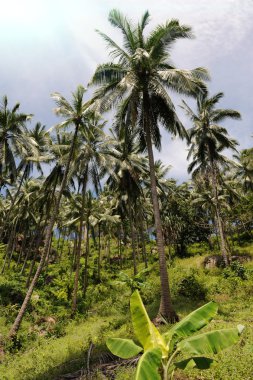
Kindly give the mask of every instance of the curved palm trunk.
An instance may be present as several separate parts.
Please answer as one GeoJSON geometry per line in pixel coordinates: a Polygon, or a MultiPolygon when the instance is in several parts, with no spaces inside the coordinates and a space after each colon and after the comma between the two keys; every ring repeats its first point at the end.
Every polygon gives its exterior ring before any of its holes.
{"type": "Polygon", "coordinates": [[[159,313],[166,319],[172,323],[178,321],[178,317],[173,308],[172,303],[170,291],[168,274],[166,260],[164,245],[164,241],[159,206],[157,191],[154,160],[152,145],[151,136],[148,121],[145,125],[146,140],[148,153],[150,174],[152,199],[154,215],[155,223],[157,246],[159,257],[160,278],[161,286],[161,300],[160,304],[159,313]]]}
{"type": "Polygon", "coordinates": [[[212,184],[214,196],[215,204],[215,213],[217,225],[220,237],[220,244],[221,252],[224,262],[225,266],[229,266],[229,260],[230,252],[225,232],[224,225],[221,215],[219,202],[218,195],[217,180],[217,176],[215,168],[213,162],[211,164],[212,180],[212,184]]]}
{"type": "Polygon", "coordinates": [[[36,271],[28,290],[22,305],[9,333],[9,337],[11,338],[15,337],[18,331],[20,326],[26,310],[31,298],[32,294],[44,265],[45,261],[50,249],[51,243],[51,238],[56,217],[58,215],[61,198],[66,185],[71,161],[73,156],[74,149],[79,127],[79,124],[76,124],[73,138],[68,159],[65,170],[60,189],[58,196],[56,200],[54,209],[52,210],[51,215],[46,232],[44,247],[43,253],[42,253],[39,265],[36,271]]]}
{"type": "Polygon", "coordinates": [[[26,288],[28,288],[30,284],[30,282],[32,275],[36,260],[38,255],[39,247],[41,243],[43,236],[44,232],[44,228],[43,227],[42,231],[37,234],[35,246],[34,253],[32,261],[26,283],[26,288]]]}

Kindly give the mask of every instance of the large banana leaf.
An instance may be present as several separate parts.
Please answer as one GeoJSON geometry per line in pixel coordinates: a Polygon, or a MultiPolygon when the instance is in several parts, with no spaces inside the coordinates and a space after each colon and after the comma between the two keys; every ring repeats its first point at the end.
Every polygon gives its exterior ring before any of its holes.
{"type": "Polygon", "coordinates": [[[132,321],[135,333],[137,338],[144,348],[144,351],[157,347],[160,347],[162,351],[164,357],[166,357],[168,353],[168,350],[165,342],[158,330],[150,320],[142,301],[139,292],[136,290],[132,295],[130,301],[130,308],[132,317],[132,321]]]}
{"type": "Polygon", "coordinates": [[[143,351],[143,348],[135,344],[132,340],[128,339],[114,338],[108,338],[106,342],[106,344],[110,351],[115,355],[121,358],[126,359],[134,357],[142,351],[143,351]]]}
{"type": "Polygon", "coordinates": [[[161,380],[161,376],[158,372],[158,370],[161,364],[162,356],[162,351],[158,348],[152,348],[154,349],[147,350],[141,357],[138,363],[137,369],[136,371],[135,380],[161,380]]]}
{"type": "Polygon", "coordinates": [[[206,355],[215,354],[237,342],[242,331],[244,326],[238,324],[237,328],[225,329],[208,332],[183,340],[177,344],[177,348],[182,352],[194,355],[206,355]]]}
{"type": "Polygon", "coordinates": [[[184,338],[190,335],[199,330],[209,323],[213,318],[217,312],[218,306],[216,303],[212,301],[208,303],[197,309],[188,315],[170,329],[167,333],[163,334],[165,339],[168,343],[173,336],[174,335],[184,338]]]}
{"type": "Polygon", "coordinates": [[[179,362],[174,363],[175,368],[186,369],[196,368],[201,369],[209,369],[212,364],[214,360],[210,358],[202,357],[191,357],[187,359],[179,362]]]}

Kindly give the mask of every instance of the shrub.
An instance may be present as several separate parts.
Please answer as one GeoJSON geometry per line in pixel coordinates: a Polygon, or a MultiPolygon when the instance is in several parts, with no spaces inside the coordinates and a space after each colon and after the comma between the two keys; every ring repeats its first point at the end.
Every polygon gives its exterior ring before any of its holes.
{"type": "Polygon", "coordinates": [[[182,279],[178,286],[178,294],[183,296],[189,298],[197,300],[204,300],[206,297],[206,290],[193,273],[182,279]]]}
{"type": "Polygon", "coordinates": [[[224,269],[223,274],[224,278],[234,277],[238,277],[243,280],[245,280],[247,279],[246,268],[238,261],[233,261],[230,266],[224,269]]]}

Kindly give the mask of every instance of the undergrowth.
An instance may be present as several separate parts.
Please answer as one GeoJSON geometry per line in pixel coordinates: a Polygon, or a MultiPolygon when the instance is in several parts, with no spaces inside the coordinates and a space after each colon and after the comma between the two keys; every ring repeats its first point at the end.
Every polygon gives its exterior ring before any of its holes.
{"type": "MultiPolygon", "coordinates": [[[[129,299],[132,287],[126,285],[119,274],[120,270],[129,278],[134,277],[130,261],[126,261],[123,270],[115,266],[103,270],[100,284],[93,279],[94,264],[91,260],[89,268],[89,286],[84,299],[80,290],[78,300],[79,310],[74,320],[70,320],[71,308],[71,296],[73,276],[69,269],[69,258],[66,256],[61,263],[51,264],[41,278],[32,298],[31,304],[23,322],[22,327],[15,345],[8,345],[5,338],[21,304],[25,290],[24,281],[12,266],[0,280],[0,332],[0,349],[3,345],[5,352],[0,365],[0,380],[52,380],[64,373],[68,373],[87,366],[87,352],[91,343],[95,346],[98,357],[106,350],[104,343],[108,336],[132,336],[132,331],[129,314],[129,299]]],[[[211,253],[202,245],[194,245],[188,258],[174,258],[169,265],[169,271],[173,303],[178,314],[182,317],[209,300],[215,300],[219,305],[219,313],[209,328],[219,328],[233,326],[240,323],[247,327],[239,344],[219,355],[215,366],[210,370],[201,372],[189,371],[182,375],[178,371],[178,378],[205,380],[217,379],[228,380],[252,379],[253,343],[253,262],[242,264],[237,263],[225,270],[220,268],[204,269],[203,263],[205,256],[211,253]]],[[[155,317],[159,306],[160,284],[157,260],[152,256],[149,272],[142,282],[146,285],[139,288],[151,319],[155,317]]],[[[115,380],[132,380],[134,371],[132,367],[120,368],[115,373],[115,380]]],[[[243,253],[253,254],[253,244],[244,247],[243,253]]],[[[102,373],[96,372],[96,379],[106,379],[102,373]]],[[[138,266],[139,271],[145,268],[140,262],[138,266]]]]}

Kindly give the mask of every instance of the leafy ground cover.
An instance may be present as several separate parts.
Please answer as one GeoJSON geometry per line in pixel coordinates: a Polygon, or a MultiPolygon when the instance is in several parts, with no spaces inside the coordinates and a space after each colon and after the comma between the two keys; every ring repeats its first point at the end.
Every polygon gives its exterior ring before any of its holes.
{"type": "MultiPolygon", "coordinates": [[[[108,336],[133,336],[129,312],[129,299],[132,287],[123,281],[118,269],[104,271],[101,283],[96,285],[91,282],[84,301],[79,293],[79,312],[74,321],[70,319],[70,302],[68,298],[69,273],[67,259],[59,265],[53,263],[41,279],[15,345],[13,346],[4,345],[6,335],[15,315],[24,291],[23,281],[13,270],[0,278],[1,298],[1,307],[0,327],[4,350],[0,367],[0,378],[6,380],[46,380],[59,378],[62,374],[76,371],[87,366],[88,352],[92,342],[93,349],[89,358],[92,369],[96,368],[96,361],[108,352],[104,343],[108,336]]],[[[252,379],[253,343],[253,262],[249,262],[242,265],[238,264],[229,269],[203,269],[205,247],[194,246],[192,256],[183,259],[174,258],[169,268],[174,305],[181,318],[199,306],[210,300],[216,301],[219,305],[218,315],[210,325],[210,329],[231,327],[243,323],[246,327],[240,343],[215,357],[217,361],[211,370],[201,371],[177,372],[178,379],[222,379],[227,380],[252,379]]],[[[147,275],[143,279],[140,286],[142,297],[151,318],[155,317],[159,302],[159,288],[158,265],[154,258],[147,275]]],[[[116,366],[114,373],[115,379],[133,379],[134,368],[130,366],[116,366]]],[[[112,379],[99,370],[93,373],[93,379],[112,379]]],[[[133,269],[127,265],[121,272],[131,278],[133,269]]],[[[253,246],[248,244],[243,251],[253,255],[253,246]]],[[[143,269],[142,263],[138,269],[143,269]]],[[[166,329],[165,325],[160,329],[166,329]]]]}

